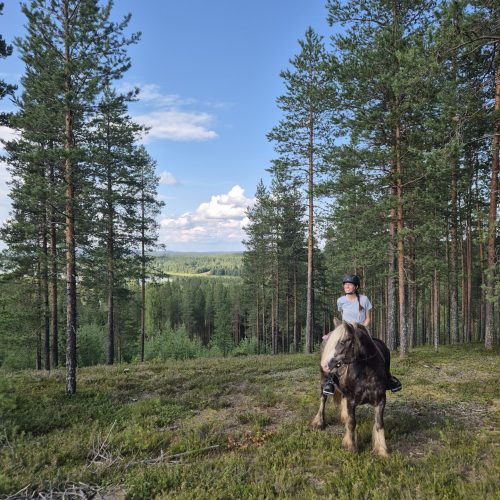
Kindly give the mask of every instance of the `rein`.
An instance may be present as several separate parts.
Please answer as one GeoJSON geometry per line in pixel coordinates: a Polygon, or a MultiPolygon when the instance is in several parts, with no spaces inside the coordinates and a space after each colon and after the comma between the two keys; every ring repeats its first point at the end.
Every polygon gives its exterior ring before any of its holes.
{"type": "Polygon", "coordinates": [[[356,361],[366,361],[376,356],[376,354],[374,354],[364,358],[354,358],[354,357],[347,360],[343,360],[339,361],[335,364],[333,368],[339,368],[344,365],[348,365],[353,363],[356,361]]]}
{"type": "MultiPolygon", "coordinates": [[[[333,368],[339,368],[345,365],[349,365],[355,362],[356,361],[366,361],[373,358],[377,356],[377,354],[381,356],[383,360],[384,359],[378,347],[373,341],[370,336],[370,339],[375,347],[377,352],[369,356],[362,358],[352,356],[352,357],[347,359],[341,360],[336,363],[333,368]]],[[[354,351],[354,346],[352,346],[352,350],[354,351]]]]}

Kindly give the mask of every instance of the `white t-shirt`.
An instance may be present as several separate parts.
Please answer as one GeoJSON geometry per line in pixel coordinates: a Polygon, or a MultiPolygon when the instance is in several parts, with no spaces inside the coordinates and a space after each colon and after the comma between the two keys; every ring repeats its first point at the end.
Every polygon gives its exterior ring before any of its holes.
{"type": "Polygon", "coordinates": [[[366,311],[372,310],[372,306],[367,296],[360,294],[359,297],[359,304],[357,299],[352,301],[349,300],[346,295],[340,297],[337,301],[337,306],[338,310],[342,313],[342,319],[350,323],[354,322],[361,323],[365,322],[366,316],[366,311]],[[360,310],[359,305],[361,305],[362,309],[360,310]]]}

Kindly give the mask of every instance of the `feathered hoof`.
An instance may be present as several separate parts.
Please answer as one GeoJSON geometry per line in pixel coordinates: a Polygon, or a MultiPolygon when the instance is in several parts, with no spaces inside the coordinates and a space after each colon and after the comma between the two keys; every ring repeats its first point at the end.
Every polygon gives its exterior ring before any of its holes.
{"type": "Polygon", "coordinates": [[[381,458],[387,458],[390,456],[389,452],[386,447],[375,447],[372,449],[372,453],[376,456],[380,457],[381,458]]]}
{"type": "Polygon", "coordinates": [[[312,428],[317,429],[321,429],[321,430],[325,428],[325,424],[324,419],[323,419],[318,415],[316,415],[311,424],[312,428]]]}
{"type": "Polygon", "coordinates": [[[352,440],[349,436],[345,436],[342,441],[342,445],[345,450],[353,453],[357,453],[357,447],[355,441],[352,440]]]}

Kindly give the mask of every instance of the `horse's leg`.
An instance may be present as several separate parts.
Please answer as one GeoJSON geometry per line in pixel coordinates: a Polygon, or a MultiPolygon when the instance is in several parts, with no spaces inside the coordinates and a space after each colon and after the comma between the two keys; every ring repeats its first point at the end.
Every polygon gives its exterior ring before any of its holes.
{"type": "Polygon", "coordinates": [[[385,439],[384,424],[383,417],[386,401],[385,395],[384,397],[374,408],[374,424],[372,434],[372,438],[373,452],[377,455],[381,457],[386,457],[389,455],[385,439]]]}
{"type": "Polygon", "coordinates": [[[341,423],[345,425],[347,422],[348,417],[347,402],[347,398],[343,395],[340,402],[340,417],[341,423]]]}
{"type": "Polygon", "coordinates": [[[342,442],[342,446],[347,450],[353,452],[357,451],[356,421],[355,412],[355,405],[354,400],[350,399],[346,403],[347,411],[347,418],[345,423],[346,433],[344,437],[342,442]]]}
{"type": "Polygon", "coordinates": [[[320,401],[320,406],[317,414],[313,420],[312,425],[314,428],[323,429],[325,428],[325,404],[327,399],[327,395],[323,394],[323,392],[321,392],[320,401]]]}

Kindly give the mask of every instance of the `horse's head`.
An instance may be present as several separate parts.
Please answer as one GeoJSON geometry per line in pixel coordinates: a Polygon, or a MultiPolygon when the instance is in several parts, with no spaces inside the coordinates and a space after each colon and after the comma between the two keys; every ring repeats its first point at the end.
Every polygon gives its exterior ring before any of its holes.
{"type": "Polygon", "coordinates": [[[358,357],[360,348],[360,341],[355,331],[356,327],[344,321],[340,322],[335,319],[335,329],[331,333],[323,350],[321,358],[321,368],[323,372],[330,373],[336,368],[340,366],[351,362],[358,357]]]}

